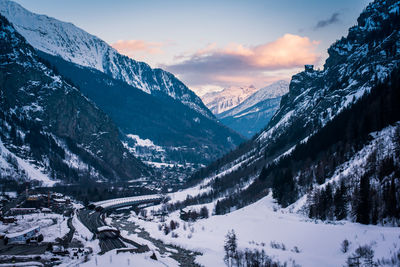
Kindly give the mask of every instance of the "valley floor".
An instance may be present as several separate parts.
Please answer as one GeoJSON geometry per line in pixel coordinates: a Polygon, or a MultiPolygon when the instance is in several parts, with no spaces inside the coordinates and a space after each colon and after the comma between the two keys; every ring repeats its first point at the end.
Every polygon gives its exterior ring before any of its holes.
{"type": "MultiPolygon", "coordinates": [[[[325,223],[311,220],[298,214],[294,214],[278,208],[273,199],[270,195],[253,204],[225,215],[215,216],[188,223],[179,219],[179,211],[174,212],[166,219],[165,223],[169,224],[171,220],[177,221],[180,226],[166,236],[159,228],[162,223],[156,220],[152,221],[147,221],[140,219],[132,212],[130,217],[123,221],[119,217],[110,222],[128,225],[134,223],[148,232],[153,238],[161,240],[168,244],[172,244],[201,253],[196,259],[197,263],[206,266],[224,266],[224,242],[227,232],[232,229],[236,232],[238,240],[238,249],[252,248],[265,251],[268,256],[282,263],[287,262],[290,267],[294,263],[303,266],[343,266],[348,258],[359,246],[370,245],[374,251],[374,260],[390,258],[398,252],[400,247],[400,227],[386,227],[360,224],[348,222],[325,223]],[[341,251],[341,243],[346,239],[350,242],[349,250],[346,254],[341,251]]],[[[210,203],[208,207],[211,212],[214,207],[210,203]]],[[[190,207],[199,210],[201,206],[194,206],[190,207]]]]}

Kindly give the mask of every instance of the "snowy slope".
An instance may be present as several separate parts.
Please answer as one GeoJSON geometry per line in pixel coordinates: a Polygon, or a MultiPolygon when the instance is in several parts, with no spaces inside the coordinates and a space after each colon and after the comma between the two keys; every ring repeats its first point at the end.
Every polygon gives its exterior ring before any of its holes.
{"type": "Polygon", "coordinates": [[[348,35],[335,42],[328,50],[329,56],[322,71],[308,69],[293,76],[289,86],[289,93],[283,96],[278,110],[272,118],[265,130],[239,149],[224,158],[222,163],[218,163],[218,169],[233,165],[240,157],[253,157],[254,161],[246,165],[248,169],[256,169],[248,172],[258,174],[263,165],[265,166],[317,132],[346,108],[350,106],[364,95],[370,92],[371,88],[384,81],[400,64],[400,29],[397,16],[392,11],[399,7],[400,1],[388,1],[378,0],[368,5],[358,18],[357,25],[350,28],[348,35]]]}
{"type": "Polygon", "coordinates": [[[258,90],[252,85],[246,87],[232,86],[224,89],[224,90],[217,92],[213,92],[205,94],[202,99],[206,105],[211,111],[214,114],[219,114],[235,107],[241,103],[251,95],[258,90]]]}
{"type": "MultiPolygon", "coordinates": [[[[346,222],[335,224],[325,224],[312,221],[298,215],[287,213],[279,209],[270,195],[257,202],[244,208],[237,210],[226,215],[216,216],[190,223],[179,220],[179,211],[172,214],[166,221],[175,220],[181,225],[173,232],[178,236],[174,238],[171,233],[166,235],[158,227],[160,223],[156,221],[150,222],[138,219],[133,212],[127,222],[133,222],[140,225],[154,237],[161,240],[203,253],[203,255],[197,257],[197,262],[207,267],[220,266],[225,266],[223,261],[224,253],[223,249],[225,236],[231,229],[235,230],[238,240],[238,249],[252,248],[260,250],[264,249],[267,255],[282,263],[287,262],[290,267],[293,261],[301,266],[344,266],[347,258],[361,245],[371,245],[375,252],[375,259],[389,258],[397,251],[400,244],[400,228],[369,226],[346,222]],[[344,239],[348,239],[351,243],[349,252],[344,253],[339,250],[344,239]],[[271,242],[284,244],[285,250],[271,247],[271,242]],[[296,252],[295,247],[300,251],[296,252]]],[[[189,207],[199,210],[202,205],[189,207]]],[[[212,211],[213,205],[207,205],[212,211]]]]}
{"type": "Polygon", "coordinates": [[[272,117],[278,109],[280,104],[281,96],[288,92],[289,83],[282,80],[260,89],[254,93],[238,105],[228,110],[216,115],[220,122],[249,138],[265,128],[272,117]]]}
{"type": "Polygon", "coordinates": [[[224,118],[230,116],[234,116],[243,111],[265,100],[280,97],[287,93],[288,93],[289,83],[283,80],[281,80],[260,89],[251,95],[241,103],[235,107],[220,114],[217,118],[224,118]]]}
{"type": "Polygon", "coordinates": [[[26,181],[31,180],[36,180],[44,186],[51,186],[58,182],[48,176],[50,175],[44,172],[43,167],[41,171],[39,167],[32,164],[27,160],[21,158],[17,156],[6,148],[0,139],[0,164],[1,176],[5,178],[6,177],[10,177],[21,178],[22,182],[24,182],[24,177],[26,181]],[[10,163],[11,159],[15,159],[17,162],[10,163]],[[24,173],[26,175],[20,175],[24,173]]]}
{"type": "Polygon", "coordinates": [[[4,179],[24,179],[37,180],[47,185],[55,184],[55,180],[69,180],[75,178],[90,165],[93,169],[93,178],[104,179],[112,177],[120,177],[135,178],[141,175],[143,170],[148,169],[141,162],[128,153],[120,142],[118,130],[108,116],[101,111],[76,88],[72,86],[41,62],[35,51],[2,15],[0,18],[0,56],[1,60],[0,77],[1,96],[0,101],[0,126],[2,158],[13,158],[6,161],[13,164],[14,173],[1,172],[4,179]],[[104,173],[98,176],[100,172],[104,173]]]}
{"type": "Polygon", "coordinates": [[[101,39],[86,32],[71,23],[66,23],[44,15],[40,15],[30,12],[14,2],[7,0],[0,0],[0,11],[14,26],[17,31],[35,48],[51,55],[59,56],[68,61],[83,66],[97,69],[117,79],[122,80],[127,83],[142,90],[147,93],[157,95],[161,94],[169,96],[180,101],[191,108],[210,118],[214,117],[197,96],[171,73],[158,69],[153,69],[147,64],[143,62],[138,62],[120,54],[113,48],[101,39]]]}
{"type": "Polygon", "coordinates": [[[268,99],[261,101],[250,107],[239,112],[234,115],[228,116],[224,116],[225,112],[216,116],[218,117],[222,114],[222,117],[218,119],[223,124],[249,138],[250,138],[265,128],[268,123],[279,107],[281,97],[275,97],[277,98],[268,99]]]}
{"type": "MultiPolygon", "coordinates": [[[[307,203],[307,198],[310,198],[314,190],[325,188],[329,184],[335,187],[341,180],[345,181],[346,185],[350,187],[355,184],[359,184],[360,177],[366,173],[371,167],[371,162],[368,161],[372,155],[375,159],[374,164],[379,165],[377,164],[388,157],[393,157],[394,155],[398,140],[396,134],[400,133],[400,122],[398,122],[394,125],[388,126],[380,131],[371,133],[372,140],[355,154],[353,157],[339,166],[331,177],[330,177],[321,185],[314,185],[313,191],[301,197],[294,203],[286,208],[288,211],[302,213],[306,215],[309,208],[309,203],[307,203]]],[[[372,184],[380,184],[380,181],[371,177],[372,184]]]]}
{"type": "Polygon", "coordinates": [[[304,136],[299,136],[300,140],[319,129],[348,106],[368,92],[376,84],[384,81],[395,68],[399,66],[400,60],[400,32],[395,18],[388,16],[394,8],[400,5],[400,1],[373,1],[363,12],[358,19],[358,24],[350,28],[347,37],[343,37],[332,45],[328,50],[329,55],[322,71],[312,70],[306,70],[293,76],[289,88],[289,93],[282,98],[282,102],[278,111],[272,119],[266,131],[261,134],[258,140],[263,143],[267,143],[283,134],[296,124],[301,124],[305,127],[304,136]],[[391,27],[389,32],[383,31],[387,27],[391,27]],[[287,117],[290,112],[291,116],[287,117]]]}

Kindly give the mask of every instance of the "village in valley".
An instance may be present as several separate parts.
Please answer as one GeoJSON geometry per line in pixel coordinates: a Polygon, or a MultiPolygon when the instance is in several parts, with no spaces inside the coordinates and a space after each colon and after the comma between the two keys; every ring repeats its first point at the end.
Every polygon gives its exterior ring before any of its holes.
{"type": "Polygon", "coordinates": [[[73,220],[77,206],[70,198],[55,192],[40,193],[27,189],[18,195],[17,192],[4,192],[0,198],[2,207],[1,211],[0,240],[0,263],[14,263],[19,262],[28,266],[43,266],[59,262],[62,257],[80,258],[93,252],[92,248],[85,247],[83,243],[77,240],[73,241],[74,236],[76,229],[73,224],[73,220]]]}
{"type": "MultiPolygon", "coordinates": [[[[89,266],[97,266],[97,262],[109,261],[115,255],[115,260],[127,262],[134,261],[166,264],[174,266],[181,262],[193,264],[196,253],[171,245],[166,244],[159,240],[154,239],[142,228],[131,221],[128,225],[120,224],[121,218],[125,218],[125,222],[133,216],[144,222],[154,222],[163,225],[161,231],[167,234],[179,227],[179,222],[167,219],[169,215],[166,206],[171,197],[159,194],[120,198],[88,203],[86,206],[81,202],[57,192],[46,191],[42,188],[25,188],[27,189],[18,193],[14,191],[4,191],[0,197],[1,201],[0,232],[0,266],[74,266],[86,263],[89,266]],[[131,235],[141,233],[135,237],[131,235]]],[[[181,219],[186,222],[208,217],[208,210],[199,212],[188,209],[181,209],[179,214],[181,219]]]]}

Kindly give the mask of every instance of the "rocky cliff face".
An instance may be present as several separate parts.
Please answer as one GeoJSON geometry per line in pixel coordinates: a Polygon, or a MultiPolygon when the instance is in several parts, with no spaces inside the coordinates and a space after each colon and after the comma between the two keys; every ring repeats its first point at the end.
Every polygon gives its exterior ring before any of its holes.
{"type": "MultiPolygon", "coordinates": [[[[0,21],[0,60],[1,64],[0,79],[1,96],[0,100],[3,125],[2,130],[4,141],[20,157],[29,161],[33,150],[37,151],[38,144],[29,143],[17,145],[13,142],[16,136],[7,134],[9,127],[16,129],[21,143],[26,141],[24,137],[34,132],[45,141],[43,148],[49,142],[65,152],[58,163],[67,165],[77,172],[81,171],[65,159],[65,154],[75,154],[75,158],[85,166],[86,171],[96,173],[95,177],[99,179],[128,179],[135,178],[147,173],[149,169],[125,150],[120,142],[118,130],[109,118],[90,101],[82,95],[80,91],[69,84],[40,61],[35,51],[2,15],[0,21]],[[16,118],[10,120],[10,116],[16,118]]],[[[35,158],[37,167],[41,167],[43,172],[51,178],[51,174],[55,172],[53,157],[49,157],[48,151],[42,150],[35,158]]]]}
{"type": "Polygon", "coordinates": [[[368,6],[358,19],[358,24],[350,29],[347,37],[341,38],[328,49],[329,56],[322,71],[306,70],[293,76],[290,85],[288,94],[282,97],[280,108],[271,120],[266,131],[261,134],[258,140],[267,144],[276,139],[281,135],[291,130],[297,133],[288,143],[288,148],[319,129],[343,110],[369,91],[376,84],[383,81],[400,63],[400,26],[398,17],[399,1],[375,1],[368,6]]]}
{"type": "Polygon", "coordinates": [[[208,163],[234,148],[244,140],[241,136],[213,119],[208,118],[191,109],[185,105],[169,97],[160,98],[150,95],[119,80],[114,79],[99,71],[74,64],[57,57],[51,56],[41,52],[37,52],[41,57],[55,67],[62,76],[76,85],[83,94],[89,98],[115,122],[122,134],[121,139],[137,157],[147,162],[162,162],[170,164],[195,164],[199,163],[204,164],[208,163]],[[143,140],[148,139],[155,145],[143,147],[140,141],[136,142],[127,136],[133,136],[143,140]]]}
{"type": "MultiPolygon", "coordinates": [[[[272,186],[280,187],[290,197],[286,204],[296,200],[297,194],[295,190],[298,177],[295,177],[302,166],[315,164],[305,177],[312,179],[319,174],[314,170],[332,167],[333,163],[319,162],[307,163],[308,158],[299,156],[316,151],[325,155],[325,159],[337,156],[337,151],[348,151],[347,156],[360,148],[355,145],[350,149],[344,144],[351,141],[345,140],[341,143],[334,131],[340,132],[342,136],[355,136],[364,129],[381,130],[375,121],[374,127],[368,127],[373,124],[366,119],[380,113],[384,117],[390,117],[384,106],[385,101],[391,105],[389,110],[395,110],[393,102],[398,100],[391,100],[377,91],[386,88],[395,91],[389,79],[391,74],[397,75],[400,62],[400,1],[376,0],[365,9],[358,19],[358,24],[350,29],[348,35],[335,42],[328,50],[329,56],[322,71],[318,71],[307,65],[305,70],[293,76],[289,88],[289,93],[283,96],[279,108],[264,131],[223,158],[213,164],[206,170],[193,176],[193,180],[199,179],[219,173],[214,190],[218,187],[222,190],[230,189],[226,192],[232,192],[237,185],[243,182],[243,177],[248,177],[251,184],[251,178],[260,177],[249,188],[254,191],[245,191],[241,195],[250,198],[258,194],[262,195],[268,191],[261,192],[260,188],[265,189],[272,186]],[[370,97],[362,103],[372,102],[373,96],[378,96],[382,103],[374,105],[375,113],[361,112],[360,103],[364,96],[370,97]],[[350,117],[352,107],[358,107],[361,121],[353,117],[350,125],[344,118],[350,117]],[[346,129],[331,129],[332,125],[345,125],[346,129]],[[330,139],[331,146],[328,150],[323,139],[330,139]],[[261,173],[262,168],[267,168],[267,173],[261,173]],[[274,177],[272,182],[264,177],[274,177]],[[374,87],[374,95],[369,94],[374,87]],[[329,122],[331,128],[325,128],[329,122]],[[314,142],[309,143],[312,137],[314,142]]],[[[323,183],[326,176],[319,175],[323,183]]],[[[239,197],[243,205],[247,200],[239,197]]]]}
{"type": "Polygon", "coordinates": [[[147,162],[190,165],[195,164],[206,164],[234,148],[244,140],[242,136],[220,124],[199,98],[182,83],[171,74],[160,69],[153,69],[145,63],[136,61],[120,54],[106,43],[69,23],[62,22],[46,16],[32,13],[13,2],[6,0],[0,0],[0,12],[10,19],[18,33],[24,36],[27,42],[35,48],[38,55],[63,77],[75,86],[112,119],[120,132],[120,138],[130,151],[134,151],[134,155],[147,162]],[[144,140],[149,138],[158,148],[141,147],[139,142],[133,140],[127,135],[133,135],[144,140]]]}

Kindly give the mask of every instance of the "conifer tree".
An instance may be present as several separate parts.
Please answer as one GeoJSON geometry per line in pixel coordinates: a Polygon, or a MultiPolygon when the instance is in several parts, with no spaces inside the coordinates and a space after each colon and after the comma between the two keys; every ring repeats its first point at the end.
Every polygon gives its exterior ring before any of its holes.
{"type": "Polygon", "coordinates": [[[347,190],[346,186],[343,180],[342,181],[341,179],[340,186],[335,192],[334,198],[335,214],[336,219],[339,220],[345,219],[347,216],[347,198],[346,194],[347,190]]]}
{"type": "Polygon", "coordinates": [[[369,176],[367,175],[362,175],[360,181],[360,186],[358,203],[356,213],[356,221],[363,224],[368,224],[370,220],[369,221],[370,203],[369,195],[370,193],[370,183],[369,176]]]}

